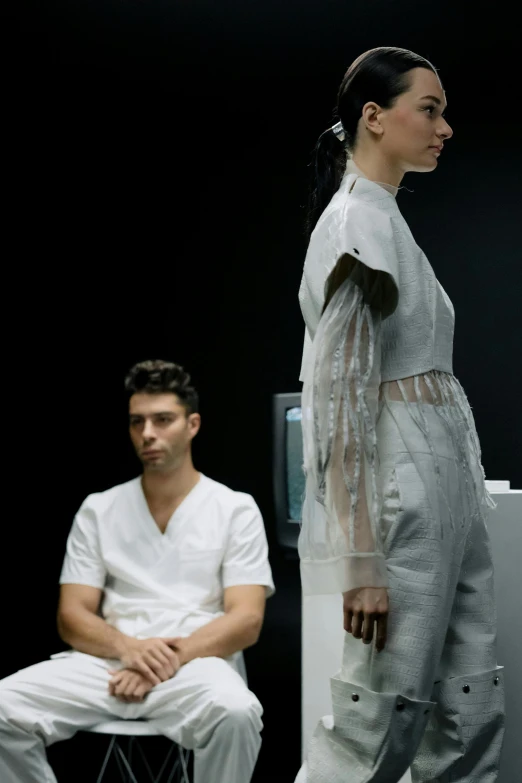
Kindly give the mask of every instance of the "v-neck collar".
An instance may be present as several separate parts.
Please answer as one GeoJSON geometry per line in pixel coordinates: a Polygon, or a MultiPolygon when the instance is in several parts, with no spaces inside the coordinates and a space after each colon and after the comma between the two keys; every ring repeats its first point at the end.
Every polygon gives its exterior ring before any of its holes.
{"type": "Polygon", "coordinates": [[[136,493],[140,515],[144,516],[153,527],[157,535],[162,539],[168,538],[172,529],[174,520],[179,523],[196,504],[200,496],[208,483],[208,479],[201,471],[199,480],[184,498],[169,519],[163,533],[161,531],[149,508],[144,492],[142,484],[142,476],[138,476],[135,481],[136,493]]]}

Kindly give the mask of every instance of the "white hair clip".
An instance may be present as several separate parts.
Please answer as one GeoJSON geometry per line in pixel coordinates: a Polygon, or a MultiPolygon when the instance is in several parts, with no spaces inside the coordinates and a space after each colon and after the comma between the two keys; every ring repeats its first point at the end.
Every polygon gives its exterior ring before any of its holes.
{"type": "Polygon", "coordinates": [[[335,135],[337,137],[339,141],[343,142],[346,139],[345,132],[343,125],[341,121],[340,121],[333,125],[331,129],[331,130],[335,135]]]}

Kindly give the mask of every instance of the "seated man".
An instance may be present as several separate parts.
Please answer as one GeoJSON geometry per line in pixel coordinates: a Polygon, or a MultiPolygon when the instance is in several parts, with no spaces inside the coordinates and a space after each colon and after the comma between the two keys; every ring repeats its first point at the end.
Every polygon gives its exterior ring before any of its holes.
{"type": "Polygon", "coordinates": [[[62,574],[57,628],[70,650],[14,674],[0,682],[0,783],[50,783],[56,780],[45,757],[45,745],[74,736],[75,732],[109,719],[147,719],[164,735],[195,753],[194,767],[195,783],[249,783],[261,744],[262,706],[246,685],[241,651],[257,642],[262,625],[266,596],[274,592],[264,527],[259,510],[251,495],[235,492],[194,470],[190,445],[200,426],[197,395],[182,367],[161,361],[147,361],[134,366],[126,379],[132,442],[143,465],[143,475],[126,483],[87,497],[76,516],[68,540],[62,574]]]}

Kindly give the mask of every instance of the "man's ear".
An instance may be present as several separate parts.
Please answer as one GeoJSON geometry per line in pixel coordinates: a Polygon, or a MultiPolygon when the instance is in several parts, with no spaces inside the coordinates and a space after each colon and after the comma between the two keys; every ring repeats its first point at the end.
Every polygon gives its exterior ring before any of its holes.
{"type": "Polygon", "coordinates": [[[198,433],[201,427],[201,417],[199,413],[194,413],[189,415],[189,426],[191,433],[193,439],[198,433]]]}

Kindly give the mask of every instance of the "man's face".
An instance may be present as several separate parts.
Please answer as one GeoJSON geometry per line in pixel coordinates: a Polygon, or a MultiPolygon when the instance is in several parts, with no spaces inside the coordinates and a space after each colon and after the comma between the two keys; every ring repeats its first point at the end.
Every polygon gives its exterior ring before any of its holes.
{"type": "Polygon", "coordinates": [[[171,393],[159,394],[136,393],[129,400],[129,424],[130,436],[137,454],[144,466],[145,470],[160,472],[179,466],[190,452],[191,442],[200,428],[200,416],[196,413],[188,415],[186,409],[181,405],[177,396],[171,393]]]}

